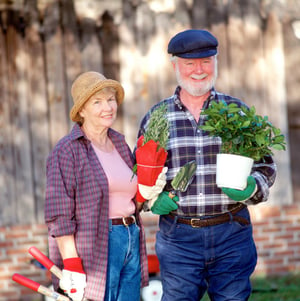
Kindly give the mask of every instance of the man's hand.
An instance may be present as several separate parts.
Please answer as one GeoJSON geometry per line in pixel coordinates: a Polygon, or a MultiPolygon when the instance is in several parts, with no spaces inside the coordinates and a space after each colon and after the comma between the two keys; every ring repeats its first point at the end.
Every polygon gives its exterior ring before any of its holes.
{"type": "Polygon", "coordinates": [[[255,193],[257,189],[256,181],[255,181],[254,177],[250,176],[247,179],[247,186],[244,190],[240,190],[229,188],[222,188],[222,190],[227,196],[233,200],[238,201],[244,201],[252,197],[255,193]]]}
{"type": "Polygon", "coordinates": [[[60,288],[63,289],[66,294],[74,301],[82,301],[84,296],[84,290],[86,286],[86,275],[83,269],[80,257],[76,257],[74,258],[69,258],[64,260],[64,268],[62,271],[62,277],[59,283],[60,288]]]}
{"type": "Polygon", "coordinates": [[[158,196],[162,191],[166,184],[166,175],[168,168],[169,167],[164,167],[158,177],[154,186],[150,186],[139,184],[138,185],[139,191],[143,198],[147,200],[156,199],[158,196]]]}
{"type": "Polygon", "coordinates": [[[178,195],[172,198],[169,197],[169,192],[163,191],[154,202],[150,202],[152,203],[150,208],[151,210],[154,214],[163,215],[169,214],[172,211],[177,209],[178,207],[179,206],[175,203],[179,201],[178,195]]]}

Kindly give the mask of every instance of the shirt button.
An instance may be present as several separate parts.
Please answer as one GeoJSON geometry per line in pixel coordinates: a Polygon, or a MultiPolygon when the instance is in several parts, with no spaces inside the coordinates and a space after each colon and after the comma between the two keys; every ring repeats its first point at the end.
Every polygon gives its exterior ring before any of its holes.
{"type": "Polygon", "coordinates": [[[198,154],[201,154],[201,150],[198,150],[198,154]]]}

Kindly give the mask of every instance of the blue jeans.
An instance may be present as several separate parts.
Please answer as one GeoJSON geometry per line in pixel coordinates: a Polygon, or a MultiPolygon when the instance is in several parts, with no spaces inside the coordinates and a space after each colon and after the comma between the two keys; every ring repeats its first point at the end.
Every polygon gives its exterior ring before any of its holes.
{"type": "Polygon", "coordinates": [[[104,301],[140,301],[140,290],[141,280],[140,261],[139,235],[140,229],[135,223],[127,227],[120,225],[111,225],[111,220],[110,223],[108,257],[107,278],[105,296],[104,301]]]}
{"type": "MultiPolygon", "coordinates": [[[[247,301],[251,293],[250,276],[254,270],[257,262],[257,256],[256,247],[252,235],[252,224],[244,225],[234,221],[218,225],[199,228],[194,228],[190,225],[180,224],[166,216],[161,216],[156,241],[156,251],[159,258],[163,289],[163,294],[162,301],[199,301],[207,291],[211,300],[216,301],[247,301]]],[[[250,222],[249,209],[245,208],[236,214],[245,218],[250,222]]]]}

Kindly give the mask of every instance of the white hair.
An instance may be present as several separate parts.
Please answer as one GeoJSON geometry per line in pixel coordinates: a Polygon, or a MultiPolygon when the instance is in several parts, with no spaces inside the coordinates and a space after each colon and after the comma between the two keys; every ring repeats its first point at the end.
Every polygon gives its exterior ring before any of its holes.
{"type": "Polygon", "coordinates": [[[215,83],[218,73],[217,60],[217,55],[214,55],[215,63],[214,75],[212,79],[208,82],[198,85],[193,85],[189,82],[183,79],[182,80],[181,74],[179,71],[177,62],[178,58],[177,56],[172,56],[170,61],[174,62],[175,66],[175,71],[176,77],[178,84],[190,94],[194,96],[199,96],[203,95],[213,88],[212,87],[216,84],[215,83]]]}

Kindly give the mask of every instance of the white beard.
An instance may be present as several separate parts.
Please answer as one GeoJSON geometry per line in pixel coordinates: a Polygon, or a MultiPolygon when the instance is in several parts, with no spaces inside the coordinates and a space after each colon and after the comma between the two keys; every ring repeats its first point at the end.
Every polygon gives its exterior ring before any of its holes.
{"type": "MultiPolygon", "coordinates": [[[[206,81],[201,83],[194,84],[187,80],[182,79],[181,75],[178,68],[177,63],[175,69],[176,77],[178,84],[190,94],[193,96],[201,96],[205,94],[212,89],[212,88],[215,84],[215,83],[217,76],[217,62],[216,60],[215,65],[214,75],[210,81],[206,81]]],[[[203,74],[200,76],[195,74],[191,76],[196,79],[200,79],[205,77],[206,75],[207,74],[203,74]]]]}

